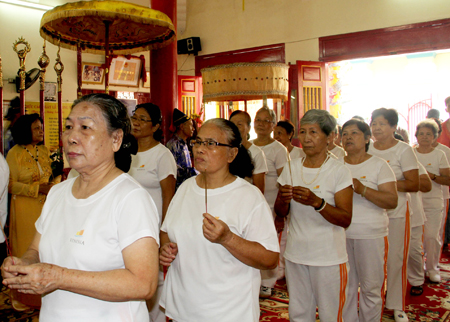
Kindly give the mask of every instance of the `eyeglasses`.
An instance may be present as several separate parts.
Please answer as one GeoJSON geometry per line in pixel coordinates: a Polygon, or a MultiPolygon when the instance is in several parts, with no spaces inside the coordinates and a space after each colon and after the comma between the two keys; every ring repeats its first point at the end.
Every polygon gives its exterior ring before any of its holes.
{"type": "Polygon", "coordinates": [[[255,121],[255,123],[264,123],[264,125],[267,125],[273,123],[273,122],[267,119],[264,120],[256,118],[255,121]]]}
{"type": "Polygon", "coordinates": [[[149,120],[142,118],[137,118],[136,116],[132,116],[131,119],[133,121],[141,123],[147,122],[151,122],[151,120],[149,120]]]}
{"type": "Polygon", "coordinates": [[[197,139],[198,140],[193,140],[190,142],[190,146],[192,147],[199,148],[202,144],[206,146],[207,149],[212,150],[216,148],[217,146],[232,147],[234,146],[228,144],[224,144],[217,142],[213,140],[208,140],[204,141],[197,139]]]}

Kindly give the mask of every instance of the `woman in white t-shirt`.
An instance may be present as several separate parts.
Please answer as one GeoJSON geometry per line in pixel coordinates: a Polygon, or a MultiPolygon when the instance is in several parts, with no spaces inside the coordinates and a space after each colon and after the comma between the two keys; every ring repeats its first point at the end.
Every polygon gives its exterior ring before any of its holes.
{"type": "MultiPolygon", "coordinates": [[[[449,237],[447,232],[447,238],[445,238],[446,232],[444,232],[449,230],[446,228],[447,220],[448,222],[449,204],[450,194],[448,186],[442,186],[442,188],[444,203],[443,213],[440,230],[441,253],[444,246],[446,244],[445,241],[449,237]]],[[[435,148],[444,152],[450,164],[450,148],[440,143],[436,139],[432,145],[435,148]]],[[[440,119],[434,118],[429,118],[433,120],[437,123],[439,129],[438,134],[438,139],[442,132],[442,125],[440,119]]]]}
{"type": "Polygon", "coordinates": [[[230,121],[234,123],[238,128],[240,132],[242,140],[242,144],[248,151],[252,159],[254,166],[253,172],[251,177],[246,179],[260,189],[260,190],[264,195],[265,182],[265,178],[268,171],[266,159],[264,153],[260,148],[248,141],[250,129],[251,129],[251,117],[247,112],[239,110],[235,110],[230,116],[230,121]]]}
{"type": "Polygon", "coordinates": [[[433,148],[432,145],[438,136],[438,125],[432,120],[427,119],[417,124],[416,136],[418,143],[414,150],[419,162],[425,167],[432,182],[432,188],[430,192],[424,193],[422,195],[423,206],[426,217],[426,221],[424,227],[424,251],[426,255],[425,270],[432,282],[439,283],[441,278],[438,266],[441,244],[439,233],[442,219],[444,204],[441,185],[450,186],[450,171],[448,162],[444,152],[440,150],[433,148]]]}
{"type": "Polygon", "coordinates": [[[348,296],[343,315],[344,321],[380,321],[384,308],[384,293],[379,291],[384,288],[388,249],[388,226],[389,220],[385,209],[395,209],[398,199],[395,175],[385,160],[367,153],[371,135],[370,127],[365,122],[355,119],[351,119],[344,124],[342,130],[342,143],[347,155],[339,159],[350,169],[353,179],[353,211],[352,222],[346,231],[346,241],[350,267],[348,296]],[[359,300],[359,315],[358,312],[358,289],[360,289],[359,300]]]}
{"type": "MultiPolygon", "coordinates": [[[[258,137],[251,142],[262,149],[266,158],[268,170],[266,177],[265,184],[264,195],[270,207],[273,211],[275,201],[278,191],[278,187],[277,180],[284,166],[288,160],[288,152],[282,144],[271,137],[276,121],[276,116],[273,110],[272,110],[267,107],[262,107],[257,112],[255,118],[255,131],[258,137]]],[[[262,277],[260,296],[264,298],[270,297],[278,277],[278,266],[276,269],[261,271],[262,277]]],[[[284,224],[282,221],[276,231],[281,231],[284,224]]],[[[276,223],[278,226],[279,222],[276,223]]]]}
{"type": "Polygon", "coordinates": [[[174,158],[170,150],[160,143],[163,134],[161,129],[162,117],[160,109],[157,105],[150,103],[138,104],[131,119],[132,125],[132,135],[136,138],[138,145],[138,151],[136,155],[132,157],[132,161],[129,173],[134,178],[149,192],[157,207],[160,218],[160,222],[162,223],[171,200],[175,192],[176,174],[177,169],[174,158]]]}
{"type": "Polygon", "coordinates": [[[233,123],[224,119],[210,119],[202,125],[195,140],[191,141],[196,168],[201,174],[185,181],[178,190],[169,207],[166,218],[161,228],[161,249],[160,261],[163,266],[170,266],[165,281],[160,303],[165,309],[166,315],[175,321],[216,322],[238,321],[243,322],[258,322],[260,313],[258,295],[260,283],[260,269],[274,268],[278,260],[279,247],[271,212],[262,194],[257,188],[241,178],[251,175],[252,170],[251,159],[246,149],[242,147],[239,130],[233,123]]]}
{"type": "Polygon", "coordinates": [[[332,138],[330,134],[336,125],[336,120],[326,110],[309,110],[300,121],[299,138],[307,157],[290,161],[290,168],[285,166],[278,180],[281,186],[275,204],[276,215],[284,217],[290,212],[291,216],[285,255],[286,277],[289,294],[289,313],[290,321],[315,321],[316,307],[318,306],[320,319],[324,321],[340,321],[345,303],[347,285],[348,263],[345,230],[351,223],[352,215],[352,175],[347,167],[327,153],[327,146],[332,138]]]}
{"type": "Polygon", "coordinates": [[[397,111],[393,109],[380,108],[372,112],[371,126],[372,134],[376,141],[370,145],[368,153],[379,157],[387,161],[394,172],[397,180],[398,204],[396,208],[388,211],[389,221],[389,230],[388,234],[389,248],[387,271],[387,283],[386,308],[394,310],[394,317],[396,322],[407,322],[408,318],[405,312],[405,306],[407,266],[407,261],[409,248],[410,232],[410,217],[406,196],[408,192],[417,192],[419,189],[419,180],[417,160],[413,151],[409,145],[394,138],[394,134],[397,127],[398,119],[398,115],[397,111]]]}
{"type": "MultiPolygon", "coordinates": [[[[161,129],[162,117],[160,109],[157,105],[150,103],[138,104],[131,119],[132,127],[132,135],[137,139],[138,149],[136,155],[132,155],[132,162],[128,173],[145,188],[155,203],[159,214],[159,223],[163,222],[166,212],[175,192],[177,166],[173,156],[170,150],[160,143],[163,133],[161,129]]],[[[165,315],[159,305],[159,298],[161,293],[164,280],[164,275],[162,269],[160,269],[159,276],[158,288],[152,299],[146,302],[150,312],[150,317],[152,322],[165,322],[165,315]]]]}
{"type": "Polygon", "coordinates": [[[418,161],[419,171],[419,192],[410,192],[410,200],[409,200],[411,216],[411,233],[408,263],[408,280],[411,285],[410,294],[413,296],[420,296],[423,292],[423,286],[425,278],[424,270],[423,245],[423,230],[426,217],[423,207],[422,197],[422,193],[431,191],[432,187],[432,183],[430,178],[428,175],[426,170],[422,164],[418,161]]]}
{"type": "Polygon", "coordinates": [[[66,156],[71,167],[78,171],[81,175],[54,186],[50,191],[40,217],[36,223],[36,234],[32,243],[22,258],[7,258],[2,265],[3,284],[23,292],[42,295],[42,305],[39,320],[52,322],[99,321],[117,322],[128,321],[150,321],[144,299],[151,297],[156,289],[158,277],[158,216],[156,208],[148,193],[132,178],[122,170],[128,171],[130,157],[128,137],[131,127],[126,107],[115,98],[105,94],[92,94],[83,97],[75,102],[67,119],[62,139],[66,156]],[[117,168],[118,163],[125,168],[117,168]]]}

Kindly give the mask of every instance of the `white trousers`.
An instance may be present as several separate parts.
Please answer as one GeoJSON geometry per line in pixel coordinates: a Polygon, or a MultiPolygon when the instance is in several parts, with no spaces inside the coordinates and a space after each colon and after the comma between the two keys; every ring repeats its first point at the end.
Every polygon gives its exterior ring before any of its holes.
{"type": "Polygon", "coordinates": [[[388,234],[389,246],[387,272],[387,281],[386,308],[394,310],[405,310],[405,300],[407,284],[407,264],[409,248],[410,234],[410,221],[409,208],[404,218],[389,218],[389,232],[388,234]]]}
{"type": "Polygon", "coordinates": [[[285,259],[287,284],[289,295],[289,317],[291,322],[315,322],[316,312],[316,308],[318,305],[320,322],[343,322],[343,309],[346,301],[348,272],[349,268],[348,263],[330,266],[310,266],[293,263],[285,259]]]}
{"type": "Polygon", "coordinates": [[[166,318],[164,310],[159,304],[164,282],[164,274],[160,269],[158,276],[158,286],[153,297],[149,300],[147,300],[147,307],[149,311],[150,321],[151,322],[165,322],[166,318]]]}
{"type": "Polygon", "coordinates": [[[408,265],[408,280],[412,286],[419,286],[424,284],[424,261],[423,254],[424,256],[423,247],[423,235],[424,227],[423,225],[414,227],[411,230],[411,235],[409,252],[408,265]]]}
{"type": "Polygon", "coordinates": [[[442,210],[436,210],[424,209],[426,216],[427,220],[424,225],[424,250],[426,258],[425,265],[425,271],[435,273],[439,272],[438,263],[439,265],[439,258],[441,249],[441,245],[439,233],[442,219],[442,210]]]}
{"type": "Polygon", "coordinates": [[[280,250],[279,259],[277,267],[271,270],[261,270],[261,285],[266,287],[273,288],[278,280],[280,273],[285,267],[284,259],[283,255],[286,248],[288,224],[288,220],[286,220],[284,228],[282,232],[278,234],[278,237],[280,246],[280,250]]]}
{"type": "Polygon", "coordinates": [[[444,245],[445,239],[445,230],[448,215],[449,205],[449,199],[444,199],[444,207],[442,213],[442,217],[439,235],[440,239],[441,247],[440,251],[440,255],[442,254],[442,250],[444,245]]]}
{"type": "Polygon", "coordinates": [[[387,236],[375,239],[347,239],[347,251],[350,265],[348,288],[348,295],[344,310],[344,321],[349,322],[366,322],[381,321],[382,314],[384,309],[385,293],[385,286],[387,270],[388,240],[387,236]],[[360,288],[359,301],[359,317],[358,314],[358,288],[360,288]]]}

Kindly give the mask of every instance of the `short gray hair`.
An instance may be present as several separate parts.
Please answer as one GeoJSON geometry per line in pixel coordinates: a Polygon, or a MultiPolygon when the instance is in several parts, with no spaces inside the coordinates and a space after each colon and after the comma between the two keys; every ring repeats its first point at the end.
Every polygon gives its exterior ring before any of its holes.
{"type": "Polygon", "coordinates": [[[256,115],[261,112],[262,112],[266,111],[265,112],[269,113],[269,114],[272,119],[272,123],[275,124],[276,122],[276,115],[274,111],[267,106],[263,106],[263,107],[259,109],[256,113],[256,115]]]}
{"type": "Polygon", "coordinates": [[[309,124],[318,124],[320,128],[327,136],[335,130],[337,125],[337,121],[329,112],[325,110],[312,109],[307,111],[304,115],[300,121],[300,125],[309,124]]]}
{"type": "Polygon", "coordinates": [[[430,129],[433,133],[435,140],[438,136],[439,130],[439,128],[437,124],[434,120],[430,119],[426,119],[420,122],[419,122],[416,128],[416,131],[415,135],[417,138],[420,128],[424,127],[430,129]]]}

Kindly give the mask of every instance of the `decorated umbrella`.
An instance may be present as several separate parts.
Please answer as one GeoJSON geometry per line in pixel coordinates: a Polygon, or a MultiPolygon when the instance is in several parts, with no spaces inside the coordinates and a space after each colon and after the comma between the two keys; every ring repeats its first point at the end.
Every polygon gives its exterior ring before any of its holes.
{"type": "Polygon", "coordinates": [[[78,90],[79,96],[81,91],[81,49],[88,53],[105,54],[105,92],[109,93],[109,71],[112,53],[124,55],[142,51],[161,48],[172,42],[175,38],[175,29],[170,19],[163,13],[146,7],[119,1],[81,1],[62,5],[46,12],[41,19],[40,33],[43,38],[54,44],[58,44],[62,47],[78,51],[78,90]]]}

